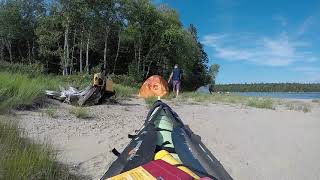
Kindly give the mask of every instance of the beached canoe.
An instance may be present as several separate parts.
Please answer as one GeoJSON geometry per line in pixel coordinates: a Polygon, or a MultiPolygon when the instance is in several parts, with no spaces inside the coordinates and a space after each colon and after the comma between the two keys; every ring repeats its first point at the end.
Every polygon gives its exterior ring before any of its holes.
{"type": "Polygon", "coordinates": [[[144,124],[136,135],[128,135],[132,139],[128,146],[124,149],[122,153],[114,153],[118,155],[118,157],[111,165],[102,178],[103,179],[107,179],[131,170],[135,168],[140,167],[152,161],[162,159],[184,171],[195,179],[202,177],[208,177],[212,179],[225,180],[231,180],[231,177],[221,164],[205,146],[201,141],[200,137],[194,134],[188,127],[184,125],[182,121],[176,113],[166,104],[161,101],[157,101],[150,110],[144,124]]]}

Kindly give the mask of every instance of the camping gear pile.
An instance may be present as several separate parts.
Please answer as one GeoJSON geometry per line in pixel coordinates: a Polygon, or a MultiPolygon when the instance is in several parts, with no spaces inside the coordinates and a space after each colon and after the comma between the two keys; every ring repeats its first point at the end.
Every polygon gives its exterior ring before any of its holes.
{"type": "Polygon", "coordinates": [[[61,88],[60,92],[48,90],[46,90],[46,95],[51,98],[56,99],[63,102],[71,104],[83,106],[84,105],[93,105],[101,103],[104,99],[110,98],[111,96],[115,95],[115,91],[113,89],[113,83],[111,79],[107,78],[100,73],[96,73],[98,74],[94,74],[93,83],[93,84],[89,86],[82,90],[79,90],[73,87],[69,87],[69,89],[65,89],[61,88]]]}
{"type": "Polygon", "coordinates": [[[155,102],[152,109],[149,112],[144,124],[136,135],[128,135],[132,140],[120,154],[115,148],[111,151],[118,156],[101,179],[121,180],[138,179],[155,180],[162,179],[166,180],[177,179],[183,180],[196,179],[231,180],[231,177],[220,163],[205,146],[201,141],[199,136],[196,135],[187,127],[183,123],[176,113],[166,104],[159,100],[155,102]]]}
{"type": "Polygon", "coordinates": [[[166,80],[164,80],[161,76],[157,75],[153,75],[146,80],[141,87],[139,93],[139,97],[147,98],[152,97],[162,97],[168,94],[169,92],[168,84],[166,80]]]}

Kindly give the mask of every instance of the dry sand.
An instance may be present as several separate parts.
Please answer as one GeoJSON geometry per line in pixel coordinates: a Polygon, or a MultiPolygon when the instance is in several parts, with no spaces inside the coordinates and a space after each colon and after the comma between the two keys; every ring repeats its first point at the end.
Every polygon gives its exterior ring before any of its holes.
{"type": "MultiPolygon", "coordinates": [[[[197,134],[201,136],[203,142],[221,162],[233,178],[243,180],[277,179],[281,180],[320,179],[320,104],[310,102],[313,107],[311,112],[306,113],[282,109],[272,110],[252,108],[235,105],[213,104],[183,104],[168,102],[186,124],[197,134]]],[[[59,159],[73,167],[74,172],[97,179],[101,177],[115,157],[110,151],[114,148],[122,151],[129,141],[126,135],[141,127],[148,111],[143,100],[139,99],[132,99],[128,101],[124,101],[119,104],[88,107],[93,117],[87,120],[77,119],[69,114],[70,105],[56,103],[54,107],[58,109],[57,118],[48,117],[44,109],[35,111],[21,111],[17,113],[20,118],[20,125],[27,132],[28,136],[38,141],[50,142],[58,151],[59,159]]]]}

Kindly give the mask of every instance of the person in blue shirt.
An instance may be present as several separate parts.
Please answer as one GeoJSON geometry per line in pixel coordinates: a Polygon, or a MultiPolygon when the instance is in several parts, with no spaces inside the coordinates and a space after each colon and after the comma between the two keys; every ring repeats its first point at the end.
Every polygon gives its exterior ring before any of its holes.
{"type": "Polygon", "coordinates": [[[176,95],[176,98],[179,94],[180,88],[181,87],[182,71],[179,67],[178,69],[178,64],[175,64],[173,71],[171,72],[168,82],[169,84],[172,79],[173,81],[173,91],[176,95]]]}

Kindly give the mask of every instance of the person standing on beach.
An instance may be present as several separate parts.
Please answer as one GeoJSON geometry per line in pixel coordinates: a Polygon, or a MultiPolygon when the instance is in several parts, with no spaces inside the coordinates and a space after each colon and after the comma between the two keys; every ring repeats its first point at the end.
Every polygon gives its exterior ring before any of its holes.
{"type": "Polygon", "coordinates": [[[176,98],[179,94],[180,88],[181,87],[182,71],[179,67],[178,69],[178,64],[175,64],[173,71],[171,72],[168,82],[169,84],[172,79],[173,81],[173,91],[176,95],[176,98]]]}

